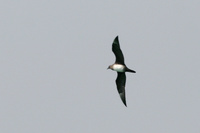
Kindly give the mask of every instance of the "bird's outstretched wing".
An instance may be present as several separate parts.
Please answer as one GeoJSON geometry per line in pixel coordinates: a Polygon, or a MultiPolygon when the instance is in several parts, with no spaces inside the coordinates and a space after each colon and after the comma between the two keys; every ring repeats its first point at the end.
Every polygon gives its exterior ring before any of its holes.
{"type": "Polygon", "coordinates": [[[125,106],[128,106],[126,104],[125,89],[126,77],[125,72],[118,72],[118,75],[116,81],[117,88],[121,99],[125,106]]]}
{"type": "Polygon", "coordinates": [[[120,48],[118,37],[118,35],[114,40],[112,46],[112,50],[115,55],[116,59],[115,63],[122,64],[124,65],[124,57],[122,52],[120,48]]]}

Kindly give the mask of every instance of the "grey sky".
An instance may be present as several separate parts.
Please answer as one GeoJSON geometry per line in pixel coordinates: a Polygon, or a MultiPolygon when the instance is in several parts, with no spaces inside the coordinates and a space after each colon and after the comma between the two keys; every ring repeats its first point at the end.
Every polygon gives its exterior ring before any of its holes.
{"type": "Polygon", "coordinates": [[[21,0],[15,1],[1,0],[0,5],[0,62],[1,66],[0,73],[0,133],[78,133],[82,132],[97,133],[200,133],[200,109],[199,105],[200,101],[200,36],[200,21],[199,14],[200,1],[196,0],[172,0],[162,1],[158,0],[144,1],[100,0],[102,1],[82,0],[73,1],[63,0],[52,1],[46,0],[37,0],[33,1],[21,0]],[[116,60],[111,50],[111,46],[114,39],[119,34],[119,39],[125,58],[125,62],[131,69],[136,70],[136,74],[127,73],[126,93],[127,109],[120,100],[115,84],[116,72],[105,69],[116,60]]]}

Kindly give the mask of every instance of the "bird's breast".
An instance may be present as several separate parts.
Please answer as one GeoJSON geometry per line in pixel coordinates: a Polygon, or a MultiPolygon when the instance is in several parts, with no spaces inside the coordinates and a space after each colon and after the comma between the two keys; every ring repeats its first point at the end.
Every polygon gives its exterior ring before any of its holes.
{"type": "Polygon", "coordinates": [[[125,66],[124,65],[116,64],[114,65],[113,66],[113,70],[119,72],[125,72],[125,66]]]}

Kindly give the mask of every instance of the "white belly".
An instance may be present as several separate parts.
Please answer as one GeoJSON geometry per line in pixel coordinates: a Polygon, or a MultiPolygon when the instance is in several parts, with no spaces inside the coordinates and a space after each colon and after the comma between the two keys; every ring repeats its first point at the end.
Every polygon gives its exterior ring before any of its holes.
{"type": "Polygon", "coordinates": [[[113,64],[113,70],[119,72],[124,72],[124,68],[126,68],[124,66],[119,64],[115,64],[114,66],[113,64]]]}

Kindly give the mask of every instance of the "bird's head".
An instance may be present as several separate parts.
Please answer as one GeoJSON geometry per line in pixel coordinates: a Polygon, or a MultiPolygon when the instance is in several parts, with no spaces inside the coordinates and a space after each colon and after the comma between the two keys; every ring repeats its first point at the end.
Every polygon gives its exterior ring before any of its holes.
{"type": "Polygon", "coordinates": [[[107,69],[111,69],[111,65],[109,65],[107,69]]]}

